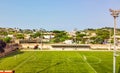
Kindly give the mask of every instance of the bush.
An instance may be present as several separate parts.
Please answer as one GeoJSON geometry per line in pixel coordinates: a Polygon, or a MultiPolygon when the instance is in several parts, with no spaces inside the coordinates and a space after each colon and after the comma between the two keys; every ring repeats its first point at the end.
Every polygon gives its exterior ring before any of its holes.
{"type": "Polygon", "coordinates": [[[5,46],[6,48],[6,43],[4,41],[0,40],[0,52],[3,53],[4,51],[5,46]]]}
{"type": "Polygon", "coordinates": [[[10,43],[11,39],[10,37],[7,37],[3,39],[6,43],[10,43]]]}
{"type": "Polygon", "coordinates": [[[38,46],[40,45],[36,45],[35,44],[34,49],[38,49],[38,46]]]}
{"type": "Polygon", "coordinates": [[[0,40],[0,47],[3,48],[7,45],[6,44],[4,41],[0,40]]]}

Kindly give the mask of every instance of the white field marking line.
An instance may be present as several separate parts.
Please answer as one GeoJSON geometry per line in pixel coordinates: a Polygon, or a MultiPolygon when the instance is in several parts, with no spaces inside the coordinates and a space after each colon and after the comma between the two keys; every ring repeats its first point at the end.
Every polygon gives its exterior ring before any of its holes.
{"type": "MultiPolygon", "coordinates": [[[[102,62],[102,60],[99,58],[94,56],[87,56],[87,57],[91,57],[95,59],[98,59],[98,62],[95,63],[90,63],[90,64],[98,64],[102,62]]],[[[84,55],[83,55],[84,56],[84,55]]],[[[86,56],[85,57],[86,57],[86,56]]],[[[87,61],[87,60],[86,61],[87,61]]]]}
{"type": "MultiPolygon", "coordinates": [[[[87,57],[90,57],[92,57],[98,60],[98,62],[94,63],[89,63],[92,64],[97,64],[101,63],[102,60],[99,58],[92,56],[87,56],[86,58],[86,56],[83,55],[84,60],[88,61],[87,60],[87,57]]],[[[70,58],[66,58],[66,60],[70,61],[68,62],[73,62],[70,58]]]]}
{"type": "MultiPolygon", "coordinates": [[[[97,71],[85,60],[84,59],[84,58],[83,58],[82,55],[78,54],[81,56],[83,59],[84,62],[95,72],[93,73],[97,73],[97,71]]],[[[85,57],[87,56],[83,55],[84,57],[85,57]]],[[[88,58],[86,58],[86,59],[87,59],[88,58]]]]}
{"type": "Polygon", "coordinates": [[[96,73],[98,72],[87,62],[87,59],[85,55],[83,55],[85,58],[85,60],[84,60],[92,70],[96,73]]]}
{"type": "Polygon", "coordinates": [[[95,72],[93,73],[97,73],[97,72],[87,61],[87,59],[85,55],[82,56],[82,55],[78,53],[86,64],[95,72]],[[85,59],[84,60],[84,58],[85,58],[85,59]]]}
{"type": "Polygon", "coordinates": [[[98,51],[103,52],[105,51],[112,52],[114,50],[23,50],[25,49],[19,51],[92,51],[90,52],[94,51],[98,51]]]}
{"type": "Polygon", "coordinates": [[[65,58],[69,61],[72,62],[69,58],[65,58]]]}
{"type": "MultiPolygon", "coordinates": [[[[32,60],[26,61],[29,62],[36,60],[35,56],[34,58],[33,56],[32,60]]],[[[28,59],[28,58],[27,57],[27,59],[28,59]]]]}
{"type": "Polygon", "coordinates": [[[116,56],[120,56],[120,51],[117,51],[117,52],[116,56]]]}
{"type": "Polygon", "coordinates": [[[86,61],[87,60],[86,56],[83,55],[84,60],[86,61]]]}
{"type": "Polygon", "coordinates": [[[102,62],[103,61],[99,58],[94,56],[92,57],[95,58],[99,60],[96,64],[98,64],[102,62]]]}
{"type": "Polygon", "coordinates": [[[25,63],[31,58],[34,56],[30,56],[32,57],[29,57],[21,63],[14,68],[12,69],[15,70],[25,63]]]}

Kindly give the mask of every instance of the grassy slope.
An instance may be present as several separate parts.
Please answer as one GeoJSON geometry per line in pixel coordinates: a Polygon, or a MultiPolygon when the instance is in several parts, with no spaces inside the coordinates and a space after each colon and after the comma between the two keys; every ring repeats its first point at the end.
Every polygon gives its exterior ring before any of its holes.
{"type": "MultiPolygon", "coordinates": [[[[36,52],[26,52],[20,53],[16,55],[11,55],[11,56],[0,59],[0,70],[5,70],[3,69],[7,70],[12,69],[16,71],[16,73],[96,73],[94,72],[99,73],[112,73],[112,52],[89,52],[73,51],[75,52],[69,51],[71,52],[63,51],[64,52],[58,51],[54,52],[50,51],[44,51],[40,52],[38,51],[36,52]]],[[[120,57],[117,57],[119,63],[119,61],[120,57]]],[[[117,66],[119,65],[118,63],[117,66]]]]}

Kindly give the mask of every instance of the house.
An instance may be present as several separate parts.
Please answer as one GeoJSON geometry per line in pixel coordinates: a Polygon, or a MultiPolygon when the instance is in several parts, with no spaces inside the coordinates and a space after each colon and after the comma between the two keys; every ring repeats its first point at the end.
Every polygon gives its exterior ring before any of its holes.
{"type": "Polygon", "coordinates": [[[12,35],[8,34],[7,36],[11,38],[14,38],[14,35],[12,35]]]}
{"type": "Polygon", "coordinates": [[[65,40],[64,43],[67,44],[72,44],[73,42],[73,40],[65,40]]]}
{"type": "Polygon", "coordinates": [[[54,36],[54,33],[49,33],[51,32],[47,33],[44,33],[43,37],[45,38],[43,40],[50,42],[49,41],[56,36],[54,36]]]}

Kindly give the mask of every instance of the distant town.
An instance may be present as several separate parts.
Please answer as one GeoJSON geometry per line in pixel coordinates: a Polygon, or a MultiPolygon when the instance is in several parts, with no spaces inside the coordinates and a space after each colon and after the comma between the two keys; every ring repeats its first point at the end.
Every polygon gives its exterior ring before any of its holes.
{"type": "MultiPolygon", "coordinates": [[[[44,29],[27,29],[11,28],[0,28],[0,39],[4,40],[6,43],[10,43],[14,42],[19,41],[19,43],[41,43],[39,42],[48,43],[58,43],[73,44],[104,44],[113,43],[113,28],[107,27],[103,28],[95,29],[89,29],[89,28],[84,30],[80,30],[74,29],[73,31],[69,32],[65,31],[57,30],[48,31],[44,29]]],[[[120,29],[117,29],[116,38],[119,39],[120,37],[120,29]]],[[[119,40],[116,41],[119,43],[119,40]]]]}
{"type": "MultiPolygon", "coordinates": [[[[98,49],[98,48],[107,49],[111,49],[108,47],[112,46],[114,41],[113,40],[113,28],[109,27],[103,27],[105,28],[92,29],[88,28],[88,29],[81,30],[75,29],[73,31],[69,32],[65,31],[57,30],[48,31],[44,29],[27,29],[11,28],[0,28],[0,39],[9,44],[12,43],[17,43],[21,45],[22,47],[22,48],[26,49],[24,48],[31,49],[35,48],[39,49],[38,48],[43,50],[44,48],[44,50],[51,49],[52,46],[52,49],[59,48],[63,50],[67,47],[68,48],[72,48],[72,49],[76,47],[80,49],[82,44],[82,48],[90,48],[91,46],[92,50],[93,48],[98,49]],[[65,45],[69,45],[69,47],[67,46],[65,45]],[[103,47],[101,46],[104,45],[103,47]],[[90,46],[88,46],[89,44],[90,46]],[[70,46],[71,45],[73,46],[70,46]],[[79,46],[76,46],[77,45],[79,46]]],[[[120,43],[120,29],[115,29],[117,30],[116,35],[117,43],[115,44],[119,45],[120,43]]]]}

